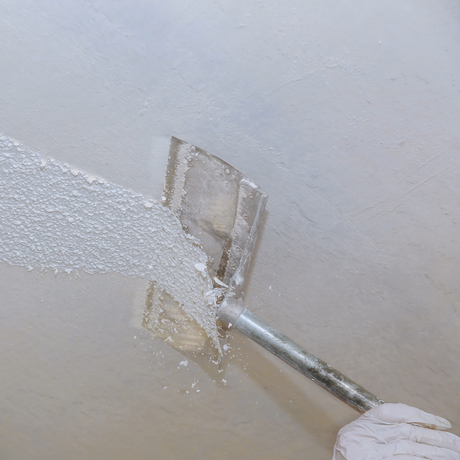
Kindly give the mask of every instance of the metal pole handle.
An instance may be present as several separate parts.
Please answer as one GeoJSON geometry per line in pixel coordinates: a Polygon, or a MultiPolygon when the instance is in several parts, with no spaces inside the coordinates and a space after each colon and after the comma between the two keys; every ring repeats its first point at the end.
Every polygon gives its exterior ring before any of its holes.
{"type": "Polygon", "coordinates": [[[239,316],[233,326],[272,353],[350,406],[361,413],[379,405],[384,402],[347,377],[304,349],[256,316],[246,308],[239,316]]]}

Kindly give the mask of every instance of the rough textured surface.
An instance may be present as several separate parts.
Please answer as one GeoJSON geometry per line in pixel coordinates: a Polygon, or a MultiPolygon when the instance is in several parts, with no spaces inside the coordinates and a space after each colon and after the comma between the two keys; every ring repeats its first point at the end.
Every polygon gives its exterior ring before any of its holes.
{"type": "Polygon", "coordinates": [[[218,347],[215,313],[216,302],[212,292],[212,282],[205,269],[207,258],[196,242],[185,234],[178,219],[166,208],[155,201],[60,162],[20,147],[18,142],[0,134],[0,261],[29,268],[50,269],[57,274],[60,270],[68,273],[83,270],[89,273],[117,273],[154,280],[180,304],[188,315],[195,319],[206,331],[218,347]]]}
{"type": "MultiPolygon", "coordinates": [[[[246,289],[246,299],[254,312],[386,401],[406,403],[451,420],[454,432],[460,435],[460,248],[459,87],[460,65],[460,6],[457,0],[265,0],[150,1],[72,0],[65,1],[3,0],[0,18],[0,130],[51,157],[136,192],[159,199],[168,152],[161,146],[173,135],[213,153],[233,165],[270,194],[265,221],[246,289]]],[[[337,431],[357,414],[236,335],[230,341],[229,366],[212,372],[198,357],[186,357],[160,340],[139,341],[141,330],[130,327],[132,303],[145,304],[145,287],[141,279],[111,275],[85,275],[78,279],[3,264],[1,268],[1,445],[3,458],[150,459],[152,454],[167,459],[330,459],[337,431]]]]}

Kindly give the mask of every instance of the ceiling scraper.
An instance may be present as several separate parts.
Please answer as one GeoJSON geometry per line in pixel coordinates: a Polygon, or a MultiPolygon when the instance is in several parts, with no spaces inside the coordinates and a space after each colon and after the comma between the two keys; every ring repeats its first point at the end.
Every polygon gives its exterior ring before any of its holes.
{"type": "Polygon", "coordinates": [[[256,185],[240,172],[216,156],[173,137],[171,143],[169,160],[166,177],[164,202],[179,218],[184,230],[200,242],[209,259],[207,268],[213,281],[216,292],[220,293],[217,316],[224,328],[235,328],[265,348],[359,412],[364,412],[384,402],[314,355],[298,345],[249,311],[243,303],[243,288],[268,196],[256,185]]]}

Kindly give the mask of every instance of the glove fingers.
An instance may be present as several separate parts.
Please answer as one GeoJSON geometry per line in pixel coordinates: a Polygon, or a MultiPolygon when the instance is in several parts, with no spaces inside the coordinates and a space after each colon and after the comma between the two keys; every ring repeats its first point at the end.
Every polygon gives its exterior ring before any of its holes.
{"type": "Polygon", "coordinates": [[[452,450],[411,441],[403,440],[395,443],[383,444],[379,444],[375,446],[375,450],[379,453],[382,459],[395,459],[400,460],[401,457],[405,456],[410,458],[411,456],[416,458],[419,457],[424,459],[437,460],[460,460],[460,453],[452,451],[452,450]]]}
{"type": "Polygon", "coordinates": [[[451,429],[451,423],[443,418],[428,413],[416,408],[402,404],[396,404],[386,403],[370,410],[361,417],[366,418],[374,418],[385,423],[408,423],[441,430],[451,429]]]}
{"type": "Polygon", "coordinates": [[[394,459],[395,460],[426,460],[426,457],[421,457],[410,455],[397,455],[393,457],[394,459]]]}
{"type": "Polygon", "coordinates": [[[393,457],[394,459],[395,460],[427,460],[427,458],[425,457],[421,457],[410,455],[397,455],[393,457]]]}
{"type": "Polygon", "coordinates": [[[441,431],[437,431],[407,424],[399,427],[400,432],[399,434],[400,438],[419,443],[448,449],[457,453],[460,454],[460,438],[457,436],[451,433],[441,431]]]}

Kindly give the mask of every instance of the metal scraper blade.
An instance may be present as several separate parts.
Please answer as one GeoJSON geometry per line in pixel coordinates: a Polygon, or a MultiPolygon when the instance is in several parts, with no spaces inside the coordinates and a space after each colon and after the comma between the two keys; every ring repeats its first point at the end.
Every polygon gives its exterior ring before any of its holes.
{"type": "Polygon", "coordinates": [[[173,137],[171,143],[169,159],[165,183],[164,202],[179,218],[184,230],[198,240],[208,257],[208,271],[216,287],[228,286],[237,299],[241,296],[245,279],[268,196],[262,190],[239,171],[221,159],[199,148],[173,137]]]}

